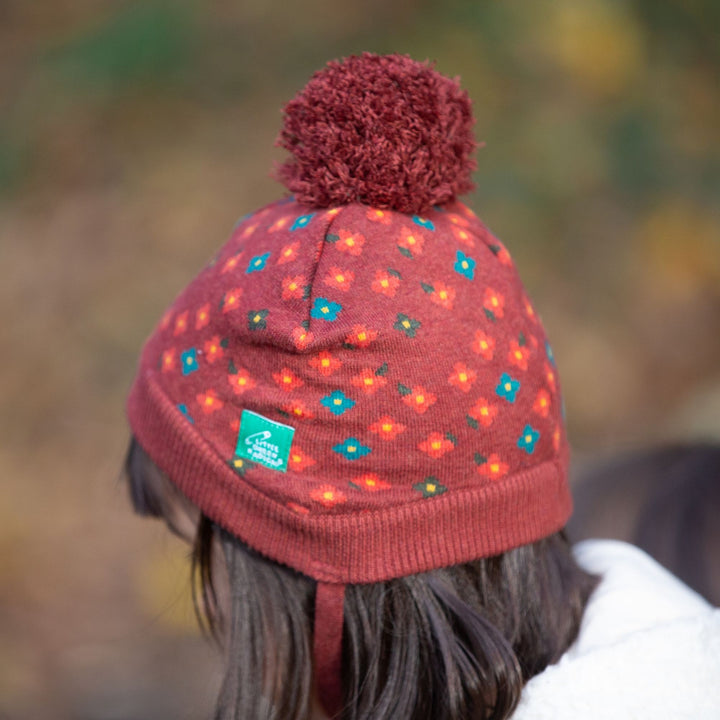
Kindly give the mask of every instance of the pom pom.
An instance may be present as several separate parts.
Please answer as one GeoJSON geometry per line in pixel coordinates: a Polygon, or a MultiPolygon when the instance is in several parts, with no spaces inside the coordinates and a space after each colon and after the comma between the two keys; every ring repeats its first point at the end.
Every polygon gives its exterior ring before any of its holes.
{"type": "Polygon", "coordinates": [[[284,125],[276,143],[294,155],[277,169],[276,175],[301,202],[317,208],[356,202],[406,213],[423,213],[435,205],[441,205],[472,189],[471,174],[476,165],[471,156],[476,146],[472,131],[473,119],[468,95],[457,82],[438,73],[431,64],[418,62],[404,55],[381,56],[366,53],[329,63],[326,68],[315,73],[304,89],[284,107],[284,125]]]}

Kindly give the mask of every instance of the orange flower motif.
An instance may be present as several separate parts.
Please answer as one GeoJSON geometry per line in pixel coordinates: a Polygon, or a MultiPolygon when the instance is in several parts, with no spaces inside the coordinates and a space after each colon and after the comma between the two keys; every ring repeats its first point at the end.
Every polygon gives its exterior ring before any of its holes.
{"type": "Polygon", "coordinates": [[[289,469],[299,472],[303,471],[307,467],[314,465],[316,461],[297,447],[293,447],[288,459],[288,465],[289,469]]]}
{"type": "Polygon", "coordinates": [[[450,221],[452,223],[457,226],[465,227],[469,227],[469,221],[460,215],[454,213],[450,213],[446,216],[450,221]]]}
{"type": "Polygon", "coordinates": [[[495,340],[482,331],[478,330],[475,334],[475,339],[471,347],[474,352],[478,354],[486,360],[492,360],[493,358],[495,345],[495,340]]]}
{"type": "Polygon", "coordinates": [[[243,292],[243,288],[236,288],[228,291],[224,296],[222,304],[222,312],[226,313],[236,309],[239,305],[240,298],[243,292]]]}
{"type": "Polygon", "coordinates": [[[331,485],[324,484],[315,489],[310,492],[310,497],[324,506],[330,508],[337,504],[346,502],[346,495],[331,485]]]}
{"type": "Polygon", "coordinates": [[[278,373],[273,373],[273,378],[278,385],[283,389],[289,392],[298,387],[302,386],[305,383],[288,368],[284,368],[278,373]]]}
{"type": "Polygon", "coordinates": [[[496,255],[501,264],[508,266],[512,266],[512,260],[510,255],[506,248],[500,242],[496,240],[495,243],[499,248],[497,251],[496,255]]]}
{"type": "Polygon", "coordinates": [[[394,421],[390,416],[383,416],[374,423],[369,426],[369,430],[377,434],[382,438],[386,440],[392,440],[399,434],[405,430],[405,425],[394,421]]]}
{"type": "Polygon", "coordinates": [[[394,297],[396,291],[399,286],[400,282],[399,278],[395,275],[383,270],[379,270],[376,272],[375,279],[371,285],[371,289],[376,292],[381,293],[389,297],[394,297]]]}
{"type": "Polygon", "coordinates": [[[250,375],[246,369],[241,368],[235,373],[227,375],[229,383],[235,393],[239,395],[255,387],[256,386],[256,382],[250,375]]]}
{"type": "Polygon", "coordinates": [[[420,255],[422,252],[424,242],[424,238],[416,231],[407,227],[402,227],[400,231],[400,238],[398,241],[398,246],[413,255],[420,255]]]}
{"type": "Polygon", "coordinates": [[[269,229],[268,232],[276,232],[281,230],[285,228],[288,224],[292,218],[291,216],[284,216],[275,221],[269,229]]]}
{"type": "Polygon", "coordinates": [[[296,513],[305,515],[310,513],[309,509],[303,506],[293,502],[288,502],[287,507],[296,513]]]}
{"type": "Polygon", "coordinates": [[[242,238],[246,238],[250,236],[254,233],[258,226],[257,222],[254,224],[249,225],[242,231],[241,236],[242,238]]]}
{"type": "Polygon", "coordinates": [[[492,313],[497,318],[502,318],[504,314],[504,297],[493,289],[488,287],[485,292],[483,304],[484,308],[492,313]]]}
{"type": "Polygon", "coordinates": [[[448,382],[452,385],[458,388],[464,392],[469,392],[477,376],[476,372],[466,367],[465,363],[459,362],[454,364],[454,373],[448,378],[448,382]]]}
{"type": "Polygon", "coordinates": [[[292,330],[292,337],[295,347],[299,350],[303,350],[311,343],[314,338],[314,335],[303,327],[299,326],[292,330]]]}
{"type": "Polygon", "coordinates": [[[533,405],[533,411],[537,413],[544,418],[548,417],[550,406],[550,396],[546,389],[541,389],[538,393],[533,405]]]}
{"type": "Polygon", "coordinates": [[[242,252],[233,255],[226,260],[221,270],[221,274],[225,274],[235,269],[239,262],[243,254],[242,252]]]}
{"type": "Polygon", "coordinates": [[[510,344],[510,349],[508,353],[508,362],[524,371],[527,370],[528,365],[527,363],[530,353],[528,346],[521,346],[517,340],[512,340],[510,344]]]}
{"type": "Polygon", "coordinates": [[[357,375],[351,378],[351,384],[362,389],[364,393],[371,395],[387,384],[387,380],[383,376],[375,374],[375,371],[369,368],[365,368],[357,375]]]}
{"type": "Polygon", "coordinates": [[[353,328],[351,333],[346,337],[345,342],[356,347],[361,348],[366,347],[377,338],[378,334],[376,330],[369,329],[364,325],[355,325],[353,328]]]}
{"type": "Polygon", "coordinates": [[[217,395],[216,391],[212,389],[208,389],[205,393],[201,393],[196,396],[197,401],[201,406],[204,413],[209,414],[221,409],[224,405],[217,395]]]}
{"type": "Polygon", "coordinates": [[[354,233],[344,230],[340,230],[338,239],[336,242],[336,247],[342,252],[347,252],[351,255],[358,256],[362,253],[362,249],[366,240],[363,235],[359,233],[354,233]]]}
{"type": "Polygon", "coordinates": [[[374,492],[391,488],[390,484],[380,479],[378,475],[374,473],[367,473],[353,480],[352,483],[363,489],[374,492]]]}
{"type": "Polygon", "coordinates": [[[172,311],[168,310],[163,315],[160,321],[159,325],[160,329],[166,329],[168,326],[172,315],[172,311]]]}
{"type": "Polygon", "coordinates": [[[367,210],[366,216],[369,220],[387,225],[391,223],[391,214],[389,211],[375,208],[371,208],[367,210]]]}
{"type": "Polygon", "coordinates": [[[342,366],[342,362],[336,358],[327,351],[322,351],[317,355],[312,357],[308,360],[308,364],[319,372],[322,376],[329,376],[342,366]]]}
{"type": "Polygon", "coordinates": [[[455,444],[446,436],[438,432],[433,432],[428,436],[426,440],[418,444],[418,449],[426,453],[433,458],[439,458],[455,448],[455,444]]]}
{"type": "Polygon", "coordinates": [[[486,460],[478,466],[478,472],[485,477],[494,479],[499,478],[505,475],[509,468],[508,464],[502,462],[497,454],[491,454],[486,460]]]}
{"type": "Polygon", "coordinates": [[[292,261],[296,259],[298,250],[300,245],[299,241],[297,241],[283,247],[280,252],[277,262],[278,265],[284,264],[292,261]]]}
{"type": "Polygon", "coordinates": [[[547,363],[545,365],[545,376],[548,384],[553,392],[556,388],[556,379],[555,372],[551,365],[547,363]]]}
{"type": "Polygon", "coordinates": [[[535,311],[532,305],[526,296],[524,299],[524,306],[526,314],[533,322],[537,322],[537,319],[535,311]]]}
{"type": "Polygon", "coordinates": [[[189,312],[185,311],[178,316],[175,321],[174,330],[174,335],[176,336],[182,334],[187,328],[188,313],[189,312]]]}
{"type": "Polygon", "coordinates": [[[206,303],[200,308],[196,311],[195,324],[195,329],[199,330],[203,328],[208,325],[209,321],[210,308],[210,304],[206,303]]]}
{"type": "Polygon", "coordinates": [[[208,363],[213,364],[218,359],[224,357],[224,350],[219,336],[215,335],[210,340],[206,341],[203,348],[205,357],[208,363]]]}
{"type": "Polygon", "coordinates": [[[438,282],[434,284],[434,289],[430,296],[431,301],[449,310],[453,310],[453,304],[456,294],[455,289],[442,283],[438,282]]]}
{"type": "Polygon", "coordinates": [[[171,348],[162,352],[161,364],[162,372],[167,372],[171,371],[175,368],[176,358],[176,352],[175,348],[171,348]]]}
{"type": "Polygon", "coordinates": [[[460,242],[468,247],[473,248],[475,245],[474,241],[470,233],[466,230],[460,227],[453,227],[453,234],[460,242]]]}
{"type": "Polygon", "coordinates": [[[485,427],[487,427],[491,425],[498,412],[498,408],[494,405],[490,404],[485,398],[480,397],[468,412],[469,416],[485,427]]]}
{"type": "Polygon", "coordinates": [[[282,281],[282,294],[281,296],[283,300],[296,299],[302,299],[305,293],[305,289],[307,282],[306,278],[301,275],[296,276],[287,276],[282,281]]]}
{"type": "Polygon", "coordinates": [[[431,406],[436,402],[437,398],[435,395],[429,392],[422,386],[414,386],[409,394],[403,396],[403,401],[417,412],[420,414],[424,414],[430,406],[431,406]]]}
{"type": "Polygon", "coordinates": [[[350,287],[355,277],[354,272],[350,271],[344,271],[336,267],[331,267],[328,274],[324,279],[324,283],[329,286],[346,292],[350,287]]]}
{"type": "Polygon", "coordinates": [[[302,401],[295,401],[297,402],[287,404],[282,407],[282,410],[289,415],[298,418],[312,419],[315,415],[302,401]]]}

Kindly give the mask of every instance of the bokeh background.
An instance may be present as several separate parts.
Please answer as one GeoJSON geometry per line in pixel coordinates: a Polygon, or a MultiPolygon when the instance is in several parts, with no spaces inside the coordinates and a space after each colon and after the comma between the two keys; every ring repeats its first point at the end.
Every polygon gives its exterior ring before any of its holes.
{"type": "Polygon", "coordinates": [[[120,471],[128,434],[122,408],[141,343],[171,299],[228,235],[237,218],[282,194],[268,172],[283,154],[272,146],[280,124],[280,108],[326,60],[366,50],[433,59],[442,73],[461,77],[473,100],[479,138],[487,143],[478,155],[477,190],[467,201],[510,248],[553,341],[563,383],[576,461],[676,438],[720,438],[720,43],[720,5],[714,0],[348,0],[207,0],[121,2],[1,0],[0,5],[0,609],[0,719],[129,720],[207,717],[218,683],[218,657],[197,634],[189,600],[187,549],[156,522],[132,517],[120,471]]]}

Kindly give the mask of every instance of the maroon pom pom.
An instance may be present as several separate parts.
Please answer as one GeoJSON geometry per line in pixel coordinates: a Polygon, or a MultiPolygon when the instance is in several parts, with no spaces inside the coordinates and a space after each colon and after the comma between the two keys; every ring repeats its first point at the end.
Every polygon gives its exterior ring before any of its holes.
{"type": "Polygon", "coordinates": [[[326,68],[315,73],[304,89],[284,107],[285,121],[277,143],[294,155],[277,169],[277,176],[301,202],[318,208],[357,202],[407,213],[422,213],[434,205],[440,205],[472,189],[471,174],[476,164],[470,156],[477,146],[471,129],[474,122],[467,93],[460,88],[458,82],[442,76],[429,63],[421,63],[401,55],[380,56],[366,53],[328,64],[326,68]]]}

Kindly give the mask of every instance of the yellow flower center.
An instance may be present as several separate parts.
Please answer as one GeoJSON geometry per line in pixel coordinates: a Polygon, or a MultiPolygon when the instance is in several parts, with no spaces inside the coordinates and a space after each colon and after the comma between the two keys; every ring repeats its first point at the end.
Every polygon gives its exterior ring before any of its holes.
{"type": "Polygon", "coordinates": [[[391,432],[392,428],[392,425],[389,423],[384,423],[381,427],[381,429],[385,432],[391,432]]]}
{"type": "Polygon", "coordinates": [[[237,380],[237,384],[241,386],[242,386],[246,385],[247,381],[245,377],[241,376],[239,376],[237,380]]]}
{"type": "Polygon", "coordinates": [[[521,351],[520,350],[516,350],[518,351],[515,351],[515,357],[518,359],[522,359],[523,355],[521,351]]]}
{"type": "Polygon", "coordinates": [[[339,398],[334,398],[333,403],[336,405],[340,405],[342,404],[342,400],[339,398]]]}
{"type": "Polygon", "coordinates": [[[425,401],[424,395],[421,394],[416,396],[416,403],[419,404],[423,404],[425,401]]]}
{"type": "Polygon", "coordinates": [[[350,247],[354,246],[355,242],[353,238],[351,237],[346,240],[346,245],[350,247]]]}
{"type": "Polygon", "coordinates": [[[461,372],[460,374],[459,372],[458,379],[459,379],[461,383],[463,383],[467,382],[468,378],[467,374],[463,372],[461,372]]]}
{"type": "Polygon", "coordinates": [[[426,486],[426,491],[429,492],[435,492],[436,488],[436,485],[431,483],[427,483],[426,486]]]}
{"type": "Polygon", "coordinates": [[[438,293],[440,299],[444,300],[447,299],[448,296],[446,291],[442,290],[438,293]]]}
{"type": "Polygon", "coordinates": [[[290,284],[289,282],[288,288],[289,290],[294,291],[297,287],[297,283],[293,282],[291,282],[290,284]]]}
{"type": "Polygon", "coordinates": [[[387,279],[382,279],[380,283],[383,288],[387,288],[389,285],[389,283],[387,279]]]}
{"type": "Polygon", "coordinates": [[[358,332],[357,338],[359,341],[363,341],[366,340],[367,336],[365,332],[360,332],[359,334],[358,332]]]}
{"type": "Polygon", "coordinates": [[[466,269],[468,268],[468,264],[467,261],[462,261],[461,266],[464,268],[462,269],[466,269]]]}
{"type": "Polygon", "coordinates": [[[288,384],[292,382],[292,377],[287,375],[286,375],[282,377],[284,384],[288,384]]]}
{"type": "Polygon", "coordinates": [[[373,383],[374,382],[372,378],[371,377],[367,377],[363,379],[364,384],[367,386],[371,386],[373,383]]]}
{"type": "Polygon", "coordinates": [[[344,276],[341,274],[337,275],[336,274],[335,278],[338,283],[343,283],[345,280],[344,276]]]}
{"type": "Polygon", "coordinates": [[[351,453],[352,453],[356,452],[357,448],[357,447],[353,445],[349,445],[348,447],[347,445],[347,451],[351,453]]]}
{"type": "Polygon", "coordinates": [[[324,357],[321,361],[321,366],[324,367],[329,367],[330,363],[329,359],[325,358],[324,357]]]}
{"type": "Polygon", "coordinates": [[[526,435],[524,439],[526,443],[530,443],[532,439],[532,436],[530,435],[526,435]]]}
{"type": "Polygon", "coordinates": [[[191,365],[193,361],[193,358],[191,357],[187,357],[186,360],[186,364],[191,365]]]}
{"type": "Polygon", "coordinates": [[[494,463],[490,465],[490,469],[492,473],[496,473],[499,472],[499,464],[495,463],[494,463]]]}
{"type": "Polygon", "coordinates": [[[436,440],[431,443],[431,448],[436,450],[441,448],[442,444],[440,441],[439,441],[436,440]]]}
{"type": "Polygon", "coordinates": [[[480,410],[480,414],[484,416],[486,416],[490,413],[489,412],[487,407],[482,407],[480,410]]]}
{"type": "Polygon", "coordinates": [[[406,328],[408,328],[410,327],[410,323],[409,320],[405,319],[407,320],[402,321],[402,325],[406,328]]]}
{"type": "Polygon", "coordinates": [[[369,478],[367,479],[366,480],[366,485],[370,487],[374,487],[376,485],[376,481],[374,479],[370,478],[369,478]]]}
{"type": "Polygon", "coordinates": [[[323,497],[324,499],[329,501],[333,499],[335,494],[331,491],[327,491],[323,493],[323,497]]]}
{"type": "Polygon", "coordinates": [[[261,319],[261,315],[257,314],[256,314],[253,319],[254,322],[256,323],[260,321],[261,319]]]}

